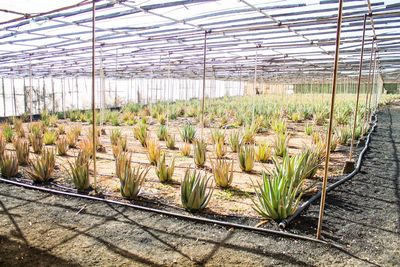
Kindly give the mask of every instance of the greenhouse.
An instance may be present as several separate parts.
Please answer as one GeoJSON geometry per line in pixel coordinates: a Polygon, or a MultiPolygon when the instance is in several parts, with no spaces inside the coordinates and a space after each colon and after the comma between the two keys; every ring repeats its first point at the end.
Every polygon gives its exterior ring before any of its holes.
{"type": "Polygon", "coordinates": [[[76,0],[56,1],[15,0],[0,3],[0,204],[1,208],[0,265],[62,266],[66,265],[101,266],[167,266],[220,265],[224,266],[275,265],[372,265],[395,266],[400,264],[399,236],[400,214],[399,145],[396,139],[400,132],[400,0],[142,0],[76,0]]]}

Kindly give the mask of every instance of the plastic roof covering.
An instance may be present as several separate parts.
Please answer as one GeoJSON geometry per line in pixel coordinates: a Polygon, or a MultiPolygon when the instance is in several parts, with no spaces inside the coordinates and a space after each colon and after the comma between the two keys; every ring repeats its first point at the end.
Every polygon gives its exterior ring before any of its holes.
{"type": "MultiPolygon", "coordinates": [[[[257,77],[270,78],[282,77],[288,79],[331,77],[334,56],[338,1],[326,0],[317,1],[259,0],[170,0],[166,1],[156,0],[139,1],[127,0],[96,0],[96,70],[103,68],[107,77],[181,77],[202,78],[204,38],[207,30],[207,77],[251,79],[257,64],[257,77]]],[[[91,0],[38,1],[15,0],[0,3],[0,77],[25,77],[29,75],[29,60],[31,60],[32,75],[36,77],[88,76],[91,72],[91,0]]],[[[363,75],[368,75],[373,38],[376,37],[377,64],[384,79],[400,81],[400,0],[344,0],[344,7],[339,67],[341,76],[354,76],[358,74],[363,21],[364,14],[372,14],[367,20],[363,75]]]]}

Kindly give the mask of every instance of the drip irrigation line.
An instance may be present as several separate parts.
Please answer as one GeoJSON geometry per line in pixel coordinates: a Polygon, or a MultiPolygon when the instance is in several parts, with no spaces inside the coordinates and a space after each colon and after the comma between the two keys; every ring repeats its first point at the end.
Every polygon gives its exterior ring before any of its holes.
{"type": "MultiPolygon", "coordinates": [[[[377,124],[377,116],[378,115],[374,114],[375,120],[374,118],[373,124],[367,137],[364,147],[360,153],[358,158],[356,167],[353,172],[352,172],[343,178],[327,187],[326,192],[328,192],[334,189],[340,185],[354,177],[360,171],[363,157],[365,153],[369,147],[370,139],[372,132],[374,131],[377,124]]],[[[284,229],[294,220],[306,209],[312,204],[315,200],[320,199],[322,191],[320,191],[317,193],[301,205],[292,216],[287,219],[284,220],[279,223],[279,228],[283,230],[284,229]]]]}
{"type": "Polygon", "coordinates": [[[276,230],[261,228],[235,223],[201,217],[187,215],[143,206],[137,205],[130,203],[126,203],[109,199],[86,195],[65,191],[61,191],[36,185],[23,183],[11,180],[0,178],[0,182],[13,185],[19,186],[24,188],[36,190],[48,193],[55,194],[89,200],[127,207],[143,211],[150,212],[191,221],[202,223],[219,225],[224,227],[228,227],[245,230],[251,231],[264,234],[270,234],[278,236],[314,242],[326,245],[329,245],[339,249],[343,249],[340,245],[330,242],[322,240],[314,239],[316,238],[301,235],[282,231],[280,230],[276,230]]]}

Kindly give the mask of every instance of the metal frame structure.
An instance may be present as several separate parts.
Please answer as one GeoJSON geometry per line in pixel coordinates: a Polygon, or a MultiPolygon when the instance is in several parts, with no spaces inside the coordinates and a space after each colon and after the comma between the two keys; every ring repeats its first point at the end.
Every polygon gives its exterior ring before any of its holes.
{"type": "MultiPolygon", "coordinates": [[[[166,77],[169,60],[171,65],[171,78],[178,77],[198,78],[202,77],[204,32],[207,31],[207,76],[235,79],[251,79],[257,49],[259,79],[281,78],[296,80],[305,76],[326,78],[331,76],[335,42],[337,1],[328,0],[314,1],[294,1],[226,0],[215,1],[211,0],[152,0],[142,4],[132,0],[97,0],[96,5],[96,50],[102,49],[102,56],[97,62],[96,68],[102,63],[106,77],[166,77]],[[115,67],[115,53],[118,49],[118,61],[115,67]]],[[[91,0],[69,0],[61,3],[71,5],[42,13],[28,13],[1,9],[0,34],[0,77],[28,77],[29,69],[26,63],[31,57],[32,65],[32,74],[36,77],[90,76],[91,48],[91,0]]],[[[384,79],[399,81],[400,56],[399,43],[400,3],[390,4],[377,0],[353,0],[344,2],[341,47],[339,63],[339,76],[358,75],[362,21],[365,13],[371,18],[366,26],[366,53],[370,53],[370,43],[375,39],[377,51],[378,69],[384,79]]]]}

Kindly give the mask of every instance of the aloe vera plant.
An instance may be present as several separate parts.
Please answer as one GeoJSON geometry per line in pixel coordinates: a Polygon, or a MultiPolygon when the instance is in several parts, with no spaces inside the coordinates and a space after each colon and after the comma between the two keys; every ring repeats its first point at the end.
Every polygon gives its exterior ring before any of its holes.
{"type": "Polygon", "coordinates": [[[6,140],[4,136],[0,134],[0,160],[3,156],[5,151],[6,145],[6,140]]]}
{"type": "Polygon", "coordinates": [[[257,146],[257,148],[255,151],[255,157],[256,161],[263,162],[261,163],[265,163],[270,159],[272,152],[271,147],[265,143],[262,144],[257,146]]]}
{"type": "Polygon", "coordinates": [[[116,145],[122,137],[122,134],[120,129],[113,129],[111,132],[110,137],[110,141],[112,145],[116,145]]]}
{"type": "Polygon", "coordinates": [[[1,126],[1,130],[3,135],[5,138],[6,142],[11,143],[14,136],[14,132],[10,124],[8,123],[3,123],[1,126]]]}
{"type": "Polygon", "coordinates": [[[77,157],[74,162],[75,163],[67,162],[69,163],[69,167],[68,174],[70,178],[73,182],[76,188],[81,191],[88,189],[90,187],[89,180],[89,162],[88,160],[82,152],[79,152],[78,156],[77,157]]]}
{"type": "Polygon", "coordinates": [[[211,138],[212,144],[215,144],[220,142],[220,143],[224,144],[225,140],[225,132],[222,131],[217,129],[218,130],[212,130],[211,133],[211,138]]]}
{"type": "Polygon", "coordinates": [[[222,158],[226,155],[227,151],[227,149],[222,139],[220,139],[215,143],[214,148],[214,150],[216,158],[222,158]]]}
{"type": "Polygon", "coordinates": [[[117,177],[121,179],[122,176],[125,171],[126,168],[130,168],[131,166],[131,160],[132,154],[130,154],[122,152],[116,158],[115,162],[116,170],[115,172],[117,177]]]}
{"type": "Polygon", "coordinates": [[[37,154],[41,153],[43,145],[43,135],[41,131],[32,131],[29,135],[29,141],[32,146],[33,152],[37,154]]]}
{"type": "Polygon", "coordinates": [[[29,152],[30,154],[29,147],[29,143],[27,140],[20,138],[18,138],[13,140],[13,144],[16,151],[17,158],[20,165],[27,165],[29,161],[29,152]]]}
{"type": "Polygon", "coordinates": [[[239,154],[239,165],[242,171],[246,172],[250,172],[253,170],[254,164],[254,153],[255,155],[254,147],[251,145],[243,145],[240,147],[239,154]]]}
{"type": "Polygon", "coordinates": [[[240,136],[240,132],[238,131],[232,131],[229,137],[229,144],[232,151],[232,152],[236,152],[239,151],[240,145],[240,141],[241,137],[240,136]]]}
{"type": "Polygon", "coordinates": [[[3,156],[0,160],[0,167],[1,175],[4,177],[8,178],[16,176],[18,172],[18,158],[14,155],[10,153],[7,153],[3,155],[3,156]]]}
{"type": "Polygon", "coordinates": [[[301,184],[295,186],[294,180],[286,176],[282,173],[274,172],[271,177],[263,171],[262,178],[262,183],[255,186],[256,200],[252,200],[254,204],[253,209],[265,219],[281,220],[286,218],[293,214],[299,205],[301,197],[299,191],[301,184]]]}
{"type": "Polygon", "coordinates": [[[206,173],[202,175],[200,171],[198,172],[195,170],[191,171],[190,169],[187,169],[183,180],[181,184],[181,201],[184,208],[190,212],[194,212],[205,208],[209,202],[212,195],[213,190],[210,188],[208,188],[211,178],[212,177],[208,177],[206,173]]]}
{"type": "Polygon", "coordinates": [[[192,125],[188,124],[186,124],[182,129],[181,131],[180,129],[180,134],[181,138],[183,141],[184,142],[192,143],[195,139],[196,134],[196,130],[192,125]]]}
{"type": "Polygon", "coordinates": [[[45,132],[43,137],[43,141],[45,145],[54,145],[56,141],[57,137],[57,136],[56,132],[52,131],[48,131],[46,132],[45,132]]]}
{"type": "Polygon", "coordinates": [[[164,125],[160,125],[157,131],[157,136],[159,141],[165,141],[168,135],[168,130],[166,126],[164,125]]]}
{"type": "Polygon", "coordinates": [[[67,154],[69,147],[66,137],[62,136],[56,142],[56,144],[57,152],[59,156],[63,156],[67,155],[67,154]]]}
{"type": "Polygon", "coordinates": [[[150,164],[154,165],[158,165],[157,164],[160,159],[160,155],[161,151],[159,143],[155,139],[151,139],[151,138],[147,140],[147,156],[149,160],[150,164]]]}
{"type": "Polygon", "coordinates": [[[216,185],[222,188],[226,188],[230,186],[233,180],[233,160],[229,162],[228,160],[220,159],[216,159],[215,161],[211,160],[212,171],[214,176],[214,179],[216,183],[216,185]]]}
{"type": "Polygon", "coordinates": [[[181,148],[181,152],[183,156],[188,157],[190,155],[191,151],[191,146],[190,144],[185,142],[182,146],[181,148]]]}
{"type": "Polygon", "coordinates": [[[48,182],[51,178],[55,165],[55,158],[54,153],[52,149],[44,149],[42,153],[42,155],[36,157],[36,159],[31,162],[31,166],[30,167],[27,171],[28,176],[35,182],[37,183],[41,183],[48,182]]]}
{"type": "Polygon", "coordinates": [[[165,139],[166,143],[166,147],[170,149],[175,149],[175,135],[172,135],[168,134],[165,139]]]}
{"type": "Polygon", "coordinates": [[[120,191],[122,196],[127,199],[131,200],[135,198],[138,194],[145,180],[147,174],[149,170],[149,168],[141,168],[140,166],[131,168],[130,166],[126,168],[125,168],[123,172],[121,173],[120,182],[120,191]]]}
{"type": "Polygon", "coordinates": [[[287,154],[287,146],[289,138],[287,134],[283,133],[277,133],[277,134],[275,137],[275,145],[274,143],[275,151],[275,155],[281,157],[282,157],[287,154]]]}
{"type": "Polygon", "coordinates": [[[148,136],[148,134],[147,125],[143,123],[139,123],[141,124],[137,124],[134,128],[134,137],[140,142],[143,147],[146,147],[147,145],[146,140],[147,142],[148,136]]]}
{"type": "Polygon", "coordinates": [[[194,144],[194,161],[197,167],[204,167],[206,160],[206,152],[207,144],[202,140],[196,140],[194,144]]]}
{"type": "Polygon", "coordinates": [[[156,167],[156,174],[160,181],[161,182],[167,182],[172,181],[175,165],[175,158],[173,158],[169,166],[166,165],[166,157],[163,153],[156,167]]]}

